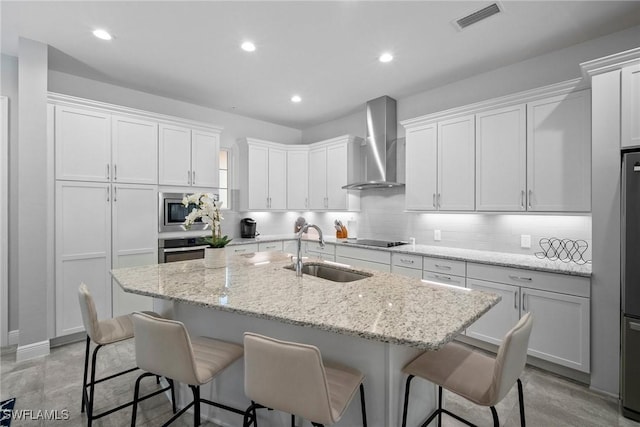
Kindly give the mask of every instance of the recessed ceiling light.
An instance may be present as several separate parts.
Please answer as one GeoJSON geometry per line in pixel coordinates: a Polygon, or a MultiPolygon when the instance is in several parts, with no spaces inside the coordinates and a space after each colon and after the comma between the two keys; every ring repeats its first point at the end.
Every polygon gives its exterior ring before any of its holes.
{"type": "Polygon", "coordinates": [[[255,51],[256,49],[256,47],[253,43],[249,41],[246,41],[242,43],[241,47],[244,51],[251,52],[255,51]]]}
{"type": "Polygon", "coordinates": [[[297,103],[301,102],[302,99],[301,98],[299,95],[293,95],[291,98],[291,102],[297,103]]]}
{"type": "Polygon", "coordinates": [[[111,40],[112,38],[111,34],[110,34],[105,30],[101,29],[97,29],[93,31],[93,35],[98,38],[104,40],[111,40]]]}
{"type": "Polygon", "coordinates": [[[391,62],[393,60],[393,56],[390,53],[386,52],[382,54],[381,54],[379,58],[379,61],[385,63],[391,62]]]}

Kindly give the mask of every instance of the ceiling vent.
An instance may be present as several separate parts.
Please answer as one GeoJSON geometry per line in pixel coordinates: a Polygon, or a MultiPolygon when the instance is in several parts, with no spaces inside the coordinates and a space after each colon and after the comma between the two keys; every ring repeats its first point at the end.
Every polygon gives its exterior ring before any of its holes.
{"type": "Polygon", "coordinates": [[[462,30],[469,26],[474,24],[501,12],[503,7],[497,3],[493,3],[475,12],[454,21],[454,25],[460,30],[462,30]]]}

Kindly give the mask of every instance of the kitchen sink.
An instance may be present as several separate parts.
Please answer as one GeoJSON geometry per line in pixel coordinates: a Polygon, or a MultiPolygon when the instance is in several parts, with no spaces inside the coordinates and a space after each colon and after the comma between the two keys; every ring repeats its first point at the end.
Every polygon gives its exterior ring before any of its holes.
{"type": "MultiPolygon", "coordinates": [[[[302,266],[302,270],[303,274],[309,275],[335,282],[351,282],[367,278],[372,276],[371,274],[362,272],[357,272],[333,266],[322,264],[309,263],[302,266]]],[[[287,266],[284,268],[295,271],[295,266],[287,266]]]]}

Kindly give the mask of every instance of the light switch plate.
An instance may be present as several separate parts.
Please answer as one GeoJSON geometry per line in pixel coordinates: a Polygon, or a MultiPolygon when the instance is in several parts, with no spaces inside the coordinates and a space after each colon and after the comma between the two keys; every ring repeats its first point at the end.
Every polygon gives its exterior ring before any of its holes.
{"type": "Polygon", "coordinates": [[[521,235],[521,248],[525,248],[527,249],[531,248],[531,235],[521,235]]]}
{"type": "Polygon", "coordinates": [[[434,241],[441,241],[441,230],[434,230],[434,241]]]}

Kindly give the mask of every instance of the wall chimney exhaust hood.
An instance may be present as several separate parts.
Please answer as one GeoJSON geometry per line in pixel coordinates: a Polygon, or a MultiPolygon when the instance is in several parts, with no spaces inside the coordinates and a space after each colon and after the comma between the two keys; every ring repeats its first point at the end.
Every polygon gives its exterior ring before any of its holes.
{"type": "Polygon", "coordinates": [[[404,187],[404,183],[397,182],[397,128],[396,101],[386,95],[366,102],[367,127],[366,136],[363,143],[364,162],[363,160],[364,177],[362,181],[349,184],[342,187],[343,189],[360,190],[375,188],[385,188],[404,187]]]}

